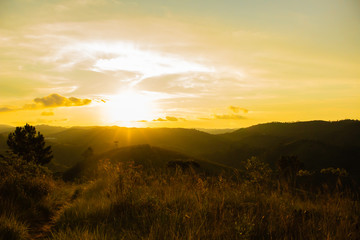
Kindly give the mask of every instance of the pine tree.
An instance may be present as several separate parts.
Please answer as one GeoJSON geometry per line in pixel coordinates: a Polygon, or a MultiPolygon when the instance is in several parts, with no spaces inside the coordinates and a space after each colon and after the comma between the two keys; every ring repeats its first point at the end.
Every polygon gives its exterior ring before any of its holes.
{"type": "Polygon", "coordinates": [[[12,152],[16,154],[21,157],[28,162],[34,162],[37,164],[43,165],[49,163],[53,157],[52,153],[51,146],[45,147],[45,143],[44,136],[38,132],[36,133],[35,127],[27,124],[23,127],[16,127],[15,131],[8,136],[7,143],[12,152]]]}

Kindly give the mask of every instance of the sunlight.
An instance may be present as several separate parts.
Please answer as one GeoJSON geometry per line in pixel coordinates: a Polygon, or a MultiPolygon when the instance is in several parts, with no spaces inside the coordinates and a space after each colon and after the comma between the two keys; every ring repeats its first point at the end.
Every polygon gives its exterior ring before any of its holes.
{"type": "Polygon", "coordinates": [[[145,120],[150,120],[153,116],[153,100],[149,96],[130,90],[119,93],[119,94],[112,97],[106,102],[105,107],[106,122],[117,123],[123,123],[120,125],[127,126],[134,126],[134,122],[145,120]]]}
{"type": "Polygon", "coordinates": [[[166,74],[171,74],[191,72],[214,72],[214,69],[196,62],[184,59],[179,56],[143,49],[131,43],[117,41],[119,42],[96,42],[82,43],[78,45],[69,47],[71,48],[70,52],[76,51],[81,55],[86,54],[85,59],[90,53],[91,58],[96,60],[91,68],[92,71],[100,72],[107,71],[126,71],[140,73],[144,77],[158,76],[166,74]]]}

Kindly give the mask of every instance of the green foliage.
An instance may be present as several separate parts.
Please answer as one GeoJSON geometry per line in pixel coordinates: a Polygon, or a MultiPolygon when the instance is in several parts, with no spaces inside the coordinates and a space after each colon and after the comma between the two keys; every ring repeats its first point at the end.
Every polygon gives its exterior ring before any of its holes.
{"type": "Polygon", "coordinates": [[[27,124],[23,127],[16,127],[15,132],[9,134],[7,141],[9,148],[16,154],[24,159],[25,161],[43,165],[49,163],[53,157],[52,155],[51,146],[45,147],[45,141],[43,135],[38,131],[36,135],[36,128],[28,124],[27,124]]]}

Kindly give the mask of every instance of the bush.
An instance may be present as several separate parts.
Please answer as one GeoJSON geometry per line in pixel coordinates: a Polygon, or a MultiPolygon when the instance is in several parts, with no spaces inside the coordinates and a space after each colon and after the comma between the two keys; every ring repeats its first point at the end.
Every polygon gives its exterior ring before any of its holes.
{"type": "Polygon", "coordinates": [[[53,190],[55,186],[54,182],[50,173],[47,169],[32,162],[28,162],[14,156],[0,157],[0,235],[0,239],[28,239],[29,234],[27,226],[24,223],[28,224],[29,228],[33,229],[42,221],[48,221],[52,215],[52,208],[49,203],[48,198],[49,195],[53,190]]]}
{"type": "Polygon", "coordinates": [[[263,185],[271,182],[272,172],[271,168],[267,164],[260,160],[255,157],[252,157],[244,162],[242,167],[243,169],[243,174],[242,174],[244,179],[253,184],[260,185],[258,186],[263,185]]]}
{"type": "Polygon", "coordinates": [[[0,158],[0,199],[10,198],[23,199],[31,202],[34,201],[38,201],[46,197],[54,186],[51,174],[47,168],[37,165],[31,162],[27,162],[19,158],[12,156],[7,157],[0,158]]]}

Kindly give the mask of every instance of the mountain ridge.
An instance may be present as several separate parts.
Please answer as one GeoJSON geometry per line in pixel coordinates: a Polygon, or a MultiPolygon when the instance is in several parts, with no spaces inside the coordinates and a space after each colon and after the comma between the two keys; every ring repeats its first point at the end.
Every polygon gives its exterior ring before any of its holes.
{"type": "MultiPolygon", "coordinates": [[[[129,128],[114,126],[75,127],[67,128],[42,126],[38,128],[44,135],[48,144],[52,146],[53,152],[55,157],[53,161],[55,165],[63,165],[67,169],[83,159],[81,155],[88,147],[92,147],[96,153],[100,154],[118,148],[145,144],[181,153],[194,158],[204,159],[231,167],[239,167],[242,161],[254,156],[268,163],[274,168],[278,159],[284,155],[297,155],[308,169],[317,169],[329,167],[340,167],[345,168],[356,175],[360,175],[360,120],[342,120],[340,121],[315,121],[284,123],[275,122],[255,125],[247,128],[242,128],[230,133],[214,135],[194,129],[174,128],[129,128]]],[[[6,146],[6,138],[8,133],[1,133],[0,138],[0,148],[4,150],[6,146]]]]}

